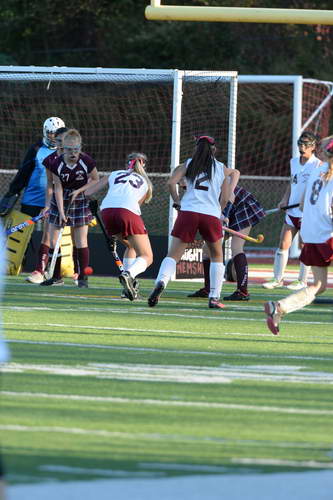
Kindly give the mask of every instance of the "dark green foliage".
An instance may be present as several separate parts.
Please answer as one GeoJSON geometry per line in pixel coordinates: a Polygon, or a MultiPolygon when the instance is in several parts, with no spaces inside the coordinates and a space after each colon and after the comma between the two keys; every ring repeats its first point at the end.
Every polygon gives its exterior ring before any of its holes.
{"type": "MultiPolygon", "coordinates": [[[[82,0],[73,4],[60,0],[30,1],[8,0],[5,8],[0,11],[1,38],[0,43],[0,64],[76,66],[131,67],[232,70],[236,69],[241,74],[301,74],[306,77],[330,80],[332,59],[330,48],[333,30],[331,26],[242,23],[159,22],[147,21],[144,16],[145,7],[149,4],[149,0],[82,0]]],[[[281,8],[331,9],[330,2],[313,1],[304,3],[296,0],[288,1],[245,1],[219,0],[201,1],[169,0],[163,3],[172,5],[260,7],[281,8]]]]}

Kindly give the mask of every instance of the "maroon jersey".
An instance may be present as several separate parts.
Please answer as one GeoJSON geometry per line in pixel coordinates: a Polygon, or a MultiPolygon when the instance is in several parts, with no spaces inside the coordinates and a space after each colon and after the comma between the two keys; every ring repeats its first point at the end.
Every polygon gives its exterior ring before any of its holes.
{"type": "Polygon", "coordinates": [[[54,152],[47,156],[46,156],[42,162],[45,167],[52,172],[52,167],[55,160],[59,158],[59,157],[56,150],[54,152]]]}
{"type": "Polygon", "coordinates": [[[64,189],[70,189],[74,190],[79,188],[85,185],[88,181],[88,177],[91,171],[96,167],[96,163],[88,154],[84,153],[80,153],[78,162],[74,165],[70,166],[65,163],[62,155],[56,159],[52,164],[52,173],[58,176],[64,189]]]}

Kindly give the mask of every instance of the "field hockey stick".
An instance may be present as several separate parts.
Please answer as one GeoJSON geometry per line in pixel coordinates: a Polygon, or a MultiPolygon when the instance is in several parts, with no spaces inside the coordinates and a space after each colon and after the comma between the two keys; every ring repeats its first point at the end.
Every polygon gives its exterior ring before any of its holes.
{"type": "Polygon", "coordinates": [[[36,223],[39,220],[45,217],[48,214],[42,213],[44,214],[40,214],[34,217],[14,226],[10,227],[5,230],[5,233],[7,236],[16,232],[17,231],[21,230],[30,225],[32,225],[36,223]]]}
{"type": "Polygon", "coordinates": [[[266,215],[267,215],[271,214],[276,213],[282,210],[287,210],[293,208],[299,207],[299,204],[293,204],[291,205],[286,206],[278,208],[277,208],[266,210],[265,211],[266,215]]]}
{"type": "MultiPolygon", "coordinates": [[[[46,279],[51,279],[53,276],[55,267],[59,252],[59,250],[61,243],[62,236],[66,225],[66,221],[63,221],[60,229],[59,233],[53,252],[52,258],[50,263],[48,269],[45,274],[46,279]]],[[[70,202],[66,210],[65,214],[66,220],[71,204],[70,202]]]]}
{"type": "Polygon", "coordinates": [[[92,200],[89,204],[90,209],[92,213],[95,217],[97,221],[100,226],[105,239],[106,243],[108,249],[111,253],[115,263],[121,273],[124,272],[123,264],[117,252],[117,245],[116,238],[109,236],[106,230],[105,226],[101,217],[98,211],[98,205],[97,200],[92,200]]]}
{"type": "Polygon", "coordinates": [[[258,244],[262,243],[264,240],[264,235],[260,234],[255,238],[252,237],[236,231],[224,226],[222,226],[222,229],[227,232],[242,239],[246,241],[252,242],[258,244]]]}

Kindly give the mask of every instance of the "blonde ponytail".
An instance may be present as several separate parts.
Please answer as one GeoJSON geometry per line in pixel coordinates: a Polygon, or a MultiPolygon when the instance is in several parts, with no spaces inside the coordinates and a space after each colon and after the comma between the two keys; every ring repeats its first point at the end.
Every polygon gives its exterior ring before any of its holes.
{"type": "Polygon", "coordinates": [[[147,156],[143,153],[132,152],[134,153],[129,154],[127,158],[127,167],[132,168],[136,173],[140,175],[147,181],[148,189],[144,203],[149,203],[152,198],[153,186],[145,170],[143,165],[147,162],[147,156]]]}
{"type": "Polygon", "coordinates": [[[140,175],[145,178],[146,181],[148,186],[148,189],[144,203],[148,203],[150,202],[152,198],[153,186],[140,160],[141,159],[137,159],[134,166],[133,170],[140,175]]]}

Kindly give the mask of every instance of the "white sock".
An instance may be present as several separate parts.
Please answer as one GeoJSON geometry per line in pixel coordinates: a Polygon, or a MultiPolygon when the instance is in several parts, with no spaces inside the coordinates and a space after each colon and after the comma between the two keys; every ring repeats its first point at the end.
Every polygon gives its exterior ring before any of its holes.
{"type": "Polygon", "coordinates": [[[311,303],[315,298],[315,289],[312,287],[306,287],[290,295],[283,299],[279,300],[279,304],[282,312],[286,314],[293,312],[302,308],[311,303]]]}
{"type": "Polygon", "coordinates": [[[290,250],[285,250],[277,249],[275,254],[274,263],[274,277],[277,281],[281,281],[283,279],[286,266],[288,261],[289,251],[290,250]]]}
{"type": "Polygon", "coordinates": [[[306,284],[308,279],[308,275],[311,268],[311,266],[307,266],[301,262],[300,264],[299,275],[298,280],[303,282],[306,284]]]}
{"type": "Polygon", "coordinates": [[[147,261],[142,257],[138,257],[135,259],[128,259],[134,261],[131,266],[127,269],[131,276],[133,278],[142,273],[147,269],[147,261]]]}
{"type": "Polygon", "coordinates": [[[135,260],[135,258],[123,258],[123,264],[124,270],[126,270],[127,271],[133,264],[135,260]]]}
{"type": "Polygon", "coordinates": [[[213,297],[219,299],[220,297],[223,282],[225,266],[222,262],[211,262],[210,267],[210,287],[209,298],[213,297]]]}
{"type": "Polygon", "coordinates": [[[165,257],[162,262],[160,268],[158,275],[155,282],[156,284],[160,281],[164,281],[163,282],[165,286],[166,287],[171,277],[176,271],[176,262],[173,258],[169,257],[165,257]]]}

